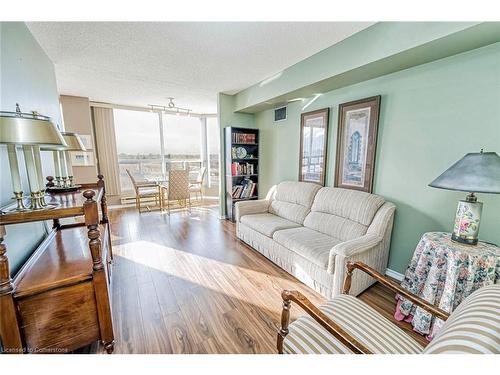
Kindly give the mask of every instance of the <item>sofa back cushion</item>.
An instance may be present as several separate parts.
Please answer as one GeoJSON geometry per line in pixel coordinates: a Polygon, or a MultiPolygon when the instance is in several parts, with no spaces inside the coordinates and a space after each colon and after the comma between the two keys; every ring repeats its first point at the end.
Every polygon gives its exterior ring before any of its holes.
{"type": "Polygon", "coordinates": [[[326,234],[344,241],[346,241],[357,238],[365,234],[375,215],[378,210],[385,202],[384,198],[376,195],[358,191],[340,188],[324,187],[319,190],[316,195],[310,212],[307,216],[304,222],[304,226],[326,234]]]}
{"type": "Polygon", "coordinates": [[[315,184],[303,182],[294,182],[286,181],[279,184],[277,187],[274,198],[270,205],[269,212],[273,214],[302,225],[307,215],[310,211],[314,198],[321,186],[315,184]]]}
{"type": "Polygon", "coordinates": [[[500,285],[497,284],[484,287],[474,292],[463,301],[450,316],[436,336],[425,349],[423,353],[430,354],[453,353],[471,353],[500,354],[500,285]]]}

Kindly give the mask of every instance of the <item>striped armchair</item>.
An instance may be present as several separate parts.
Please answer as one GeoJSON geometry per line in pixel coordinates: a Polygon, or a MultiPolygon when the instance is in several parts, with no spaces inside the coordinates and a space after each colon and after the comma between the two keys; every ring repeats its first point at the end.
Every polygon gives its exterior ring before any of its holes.
{"type": "Polygon", "coordinates": [[[473,353],[500,354],[500,285],[491,285],[478,290],[465,299],[451,315],[403,289],[396,283],[360,262],[347,264],[347,273],[343,293],[318,308],[311,303],[301,293],[294,291],[286,291],[282,293],[283,300],[282,327],[278,335],[278,352],[288,354],[367,354],[371,353],[382,354],[430,354],[453,353],[473,353]],[[348,294],[354,269],[361,270],[392,290],[404,296],[418,306],[446,321],[439,333],[426,348],[412,338],[396,325],[382,316],[375,310],[357,298],[348,294]],[[309,314],[298,319],[289,325],[289,312],[292,301],[304,309],[309,314]]]}

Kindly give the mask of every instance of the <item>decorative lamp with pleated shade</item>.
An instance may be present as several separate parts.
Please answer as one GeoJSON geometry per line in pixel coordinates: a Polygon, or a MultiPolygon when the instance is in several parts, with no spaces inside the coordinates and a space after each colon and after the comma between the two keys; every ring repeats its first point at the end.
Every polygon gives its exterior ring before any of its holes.
{"type": "Polygon", "coordinates": [[[428,185],[429,186],[442,189],[469,192],[465,200],[459,200],[452,237],[453,241],[474,245],[478,243],[478,236],[483,204],[482,202],[478,202],[475,193],[487,193],[500,194],[500,156],[494,152],[484,152],[482,150],[478,153],[469,153],[459,160],[428,185]]]}

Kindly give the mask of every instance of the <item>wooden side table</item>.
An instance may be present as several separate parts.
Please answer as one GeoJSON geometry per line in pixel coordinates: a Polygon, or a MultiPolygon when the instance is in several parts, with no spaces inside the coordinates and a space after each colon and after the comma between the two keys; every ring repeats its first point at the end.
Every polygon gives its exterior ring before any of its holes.
{"type": "MultiPolygon", "coordinates": [[[[450,313],[469,295],[476,290],[484,286],[500,282],[500,248],[492,244],[480,241],[477,245],[467,245],[451,241],[451,233],[437,232],[428,232],[423,235],[417,247],[406,271],[402,286],[409,291],[419,296],[450,313]]],[[[398,320],[404,320],[410,322],[416,331],[427,336],[430,341],[441,328],[443,321],[434,317],[398,295],[398,301],[394,317],[398,320]]]]}

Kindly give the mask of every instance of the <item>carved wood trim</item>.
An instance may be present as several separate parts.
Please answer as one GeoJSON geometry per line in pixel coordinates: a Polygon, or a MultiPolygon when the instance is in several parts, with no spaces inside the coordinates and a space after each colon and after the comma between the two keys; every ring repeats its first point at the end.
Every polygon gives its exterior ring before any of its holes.
{"type": "Polygon", "coordinates": [[[278,349],[282,354],[283,345],[283,341],[288,331],[288,327],[289,311],[285,312],[285,309],[290,310],[285,303],[295,302],[309,315],[332,335],[355,354],[371,354],[368,348],[354,338],[347,332],[327,316],[306,298],[304,295],[297,291],[291,291],[285,290],[282,292],[282,296],[284,303],[284,310],[282,314],[282,327],[278,336],[278,349]]]}
{"type": "Polygon", "coordinates": [[[400,285],[372,268],[361,262],[347,262],[346,266],[347,270],[347,274],[343,288],[343,293],[348,294],[350,289],[352,274],[355,269],[359,269],[374,278],[374,279],[390,289],[394,292],[399,294],[413,303],[417,306],[443,320],[447,320],[450,314],[443,310],[437,307],[405,289],[400,285]]]}
{"type": "Polygon", "coordinates": [[[283,304],[283,308],[281,318],[281,328],[279,332],[278,331],[277,348],[279,353],[283,355],[283,342],[286,336],[289,332],[288,327],[289,323],[291,303],[290,300],[285,300],[284,298],[283,304]]]}
{"type": "Polygon", "coordinates": [[[96,193],[92,190],[87,190],[82,194],[86,199],[84,206],[85,220],[88,230],[89,246],[93,261],[93,282],[99,320],[100,336],[107,353],[112,354],[114,347],[114,338],[110,305],[107,280],[102,259],[102,249],[101,245],[100,232],[98,228],[99,222],[99,216],[97,202],[93,199],[96,193]]]}
{"type": "Polygon", "coordinates": [[[4,226],[0,225],[0,312],[0,340],[6,353],[13,353],[22,354],[23,350],[21,336],[17,319],[16,310],[13,297],[14,287],[10,275],[8,259],[6,252],[6,247],[3,243],[6,234],[4,226]]]}

